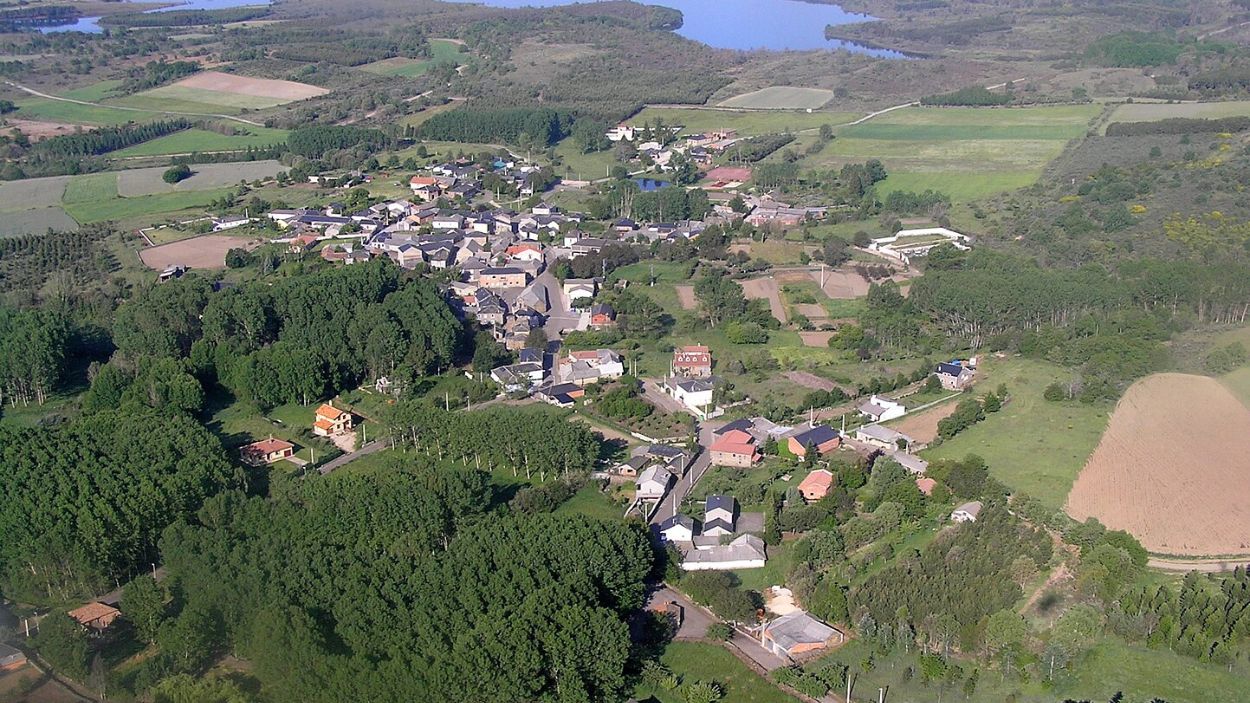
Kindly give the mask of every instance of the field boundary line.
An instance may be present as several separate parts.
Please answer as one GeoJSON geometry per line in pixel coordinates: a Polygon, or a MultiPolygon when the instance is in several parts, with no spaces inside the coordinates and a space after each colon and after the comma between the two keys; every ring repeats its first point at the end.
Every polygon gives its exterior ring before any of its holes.
{"type": "Polygon", "coordinates": [[[5,80],[4,83],[28,94],[47,99],[93,107],[145,113],[218,118],[230,120],[253,126],[264,127],[264,124],[236,116],[220,114],[187,112],[163,110],[144,109],[124,106],[109,105],[57,96],[41,92],[12,81],[5,80]]]}

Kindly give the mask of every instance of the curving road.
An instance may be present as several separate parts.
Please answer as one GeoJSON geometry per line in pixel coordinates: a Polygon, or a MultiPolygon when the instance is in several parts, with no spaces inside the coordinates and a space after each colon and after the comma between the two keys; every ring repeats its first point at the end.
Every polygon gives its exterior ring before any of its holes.
{"type": "Polygon", "coordinates": [[[264,127],[262,123],[231,115],[144,109],[125,106],[110,105],[62,97],[41,92],[11,81],[5,80],[5,84],[34,96],[52,100],[94,107],[135,112],[201,117],[210,117],[234,121],[253,126],[264,127]]]}

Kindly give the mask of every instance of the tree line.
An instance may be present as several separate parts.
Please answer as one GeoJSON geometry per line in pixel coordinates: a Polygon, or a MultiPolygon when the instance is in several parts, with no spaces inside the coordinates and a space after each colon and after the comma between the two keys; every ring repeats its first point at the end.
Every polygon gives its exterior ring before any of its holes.
{"type": "Polygon", "coordinates": [[[192,122],[184,118],[173,119],[146,123],[130,123],[115,126],[101,127],[73,134],[55,136],[37,143],[32,150],[37,154],[45,154],[53,158],[80,157],[99,155],[145,142],[192,127],[192,122]]]}
{"type": "Polygon", "coordinates": [[[340,126],[323,126],[303,127],[295,129],[287,136],[287,147],[290,152],[312,159],[322,158],[325,153],[330,151],[360,147],[373,151],[379,150],[388,145],[389,141],[385,134],[380,130],[349,125],[340,126]]]}
{"type": "Polygon", "coordinates": [[[11,405],[35,403],[42,404],[56,388],[65,371],[67,346],[71,332],[68,320],[59,312],[37,309],[12,309],[0,306],[0,405],[7,404],[11,405]]]}
{"type": "Polygon", "coordinates": [[[416,133],[419,138],[428,140],[485,143],[505,143],[526,146],[533,144],[542,147],[553,145],[569,134],[574,120],[569,113],[543,108],[516,108],[482,109],[464,107],[438,114],[421,124],[416,133]]]}

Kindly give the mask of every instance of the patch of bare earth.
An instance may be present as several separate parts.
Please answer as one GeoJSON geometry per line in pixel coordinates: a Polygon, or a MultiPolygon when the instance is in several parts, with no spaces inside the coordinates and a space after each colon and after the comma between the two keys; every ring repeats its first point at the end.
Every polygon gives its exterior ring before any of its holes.
{"type": "Polygon", "coordinates": [[[321,87],[290,81],[249,77],[214,71],[197,73],[174,84],[191,88],[259,97],[273,98],[293,101],[328,94],[329,90],[321,87]]]}
{"type": "Polygon", "coordinates": [[[160,271],[174,265],[200,269],[225,268],[225,255],[230,249],[237,248],[253,249],[261,244],[259,240],[249,240],[238,237],[222,235],[205,235],[141,250],[140,256],[145,265],[154,270],[160,271]]]}
{"type": "Polygon", "coordinates": [[[784,324],[788,322],[788,317],[780,296],[779,288],[776,280],[772,276],[763,278],[753,279],[739,282],[747,299],[762,299],[768,301],[771,313],[779,321],[784,324]]]}
{"type": "Polygon", "coordinates": [[[694,291],[693,285],[676,285],[675,287],[677,296],[682,309],[687,310],[694,310],[697,306],[697,302],[694,291]]]}
{"type": "Polygon", "coordinates": [[[835,333],[831,331],[803,331],[798,333],[804,345],[809,347],[824,348],[828,347],[829,340],[835,333]]]}
{"type": "Polygon", "coordinates": [[[823,273],[819,270],[811,271],[811,279],[821,285],[823,274],[823,284],[822,289],[830,299],[853,299],[866,296],[869,288],[869,282],[857,273],[840,270],[827,270],[823,273]]]}
{"type": "Polygon", "coordinates": [[[1132,385],[1117,405],[1101,441],[1077,479],[1068,498],[1066,511],[1078,521],[1094,516],[1111,529],[1124,529],[1137,537],[1146,548],[1154,553],[1185,556],[1214,556],[1250,553],[1250,411],[1222,385],[1212,378],[1167,372],[1150,376],[1132,385]]]}
{"type": "Polygon", "coordinates": [[[807,372],[799,371],[786,371],[783,376],[798,385],[815,390],[826,391],[833,391],[837,386],[834,382],[807,372]]]}
{"type": "Polygon", "coordinates": [[[918,442],[926,444],[933,442],[937,435],[938,422],[951,415],[955,410],[957,403],[951,401],[934,406],[919,413],[906,415],[896,423],[890,425],[896,430],[910,436],[918,442]]]}
{"type": "Polygon", "coordinates": [[[77,130],[84,128],[80,125],[68,124],[53,122],[19,119],[7,119],[4,127],[0,129],[0,133],[10,137],[15,130],[19,130],[34,142],[51,137],[72,134],[77,130]]]}

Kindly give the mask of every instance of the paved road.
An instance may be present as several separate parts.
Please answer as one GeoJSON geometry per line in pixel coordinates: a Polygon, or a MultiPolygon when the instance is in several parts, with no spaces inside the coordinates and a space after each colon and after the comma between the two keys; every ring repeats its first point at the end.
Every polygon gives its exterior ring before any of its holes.
{"type": "Polygon", "coordinates": [[[569,302],[563,292],[563,288],[559,281],[548,269],[535,280],[536,284],[543,286],[547,289],[550,307],[544,327],[550,340],[562,338],[564,332],[578,328],[581,320],[581,312],[570,309],[569,302]]]}
{"type": "Polygon", "coordinates": [[[319,467],[318,470],[323,476],[359,458],[376,452],[386,447],[386,441],[379,439],[368,443],[357,450],[353,452],[342,455],[319,467]]]}
{"type": "Polygon", "coordinates": [[[697,482],[701,479],[710,466],[710,452],[706,450],[713,442],[713,428],[704,424],[700,429],[699,434],[700,454],[695,458],[685,476],[677,481],[664,497],[659,506],[652,516],[651,523],[656,524],[673,515],[697,482]]]}

